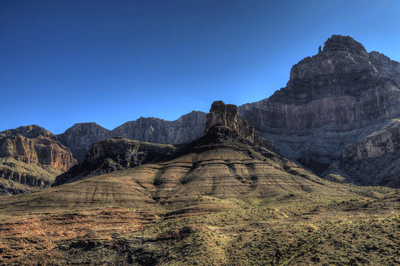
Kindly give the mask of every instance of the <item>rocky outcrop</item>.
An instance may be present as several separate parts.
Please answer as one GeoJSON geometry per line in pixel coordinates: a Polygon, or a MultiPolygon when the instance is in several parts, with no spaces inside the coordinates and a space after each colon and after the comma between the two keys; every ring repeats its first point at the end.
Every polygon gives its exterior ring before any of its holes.
{"type": "Polygon", "coordinates": [[[400,128],[396,126],[397,127],[391,127],[387,129],[384,129],[360,140],[356,144],[345,146],[343,149],[342,159],[356,161],[371,158],[377,157],[400,150],[400,128]]]}
{"type": "Polygon", "coordinates": [[[238,106],[229,104],[225,105],[222,101],[214,101],[210,109],[210,113],[207,114],[204,133],[207,134],[207,132],[214,129],[214,127],[226,127],[233,130],[237,132],[238,136],[247,140],[256,145],[262,146],[271,150],[273,149],[272,142],[268,140],[261,138],[258,132],[254,130],[254,127],[250,126],[248,122],[238,116],[238,106]]]}
{"type": "MultiPolygon", "coordinates": [[[[345,161],[362,160],[393,152],[397,149],[397,129],[389,130],[388,122],[400,117],[400,64],[377,52],[368,53],[363,45],[348,36],[334,35],[325,42],[324,47],[314,56],[305,58],[292,67],[289,80],[286,87],[277,91],[270,97],[259,102],[239,107],[241,117],[246,120],[264,137],[274,142],[274,150],[284,156],[297,161],[308,167],[321,176],[329,174],[343,173],[345,161]]],[[[360,184],[365,184],[374,177],[375,171],[364,177],[365,181],[355,176],[349,178],[360,184]]]]}
{"type": "Polygon", "coordinates": [[[79,163],[83,161],[92,143],[114,137],[121,137],[129,139],[159,143],[164,143],[177,144],[190,142],[202,136],[204,129],[206,114],[202,112],[193,111],[190,113],[182,116],[178,119],[174,121],[166,121],[162,119],[154,118],[140,118],[134,121],[127,122],[111,131],[104,128],[95,123],[84,123],[76,124],[72,127],[68,129],[62,134],[58,136],[59,140],[65,145],[70,148],[75,157],[79,163]]]}
{"type": "Polygon", "coordinates": [[[54,135],[48,131],[36,125],[26,126],[0,132],[0,177],[4,179],[13,181],[23,185],[39,187],[48,187],[53,183],[55,176],[67,170],[76,163],[69,149],[60,143],[54,135]]]}
{"type": "Polygon", "coordinates": [[[73,166],[69,171],[56,177],[56,179],[53,186],[55,186],[75,181],[94,175],[96,175],[134,167],[145,163],[161,161],[173,153],[177,148],[170,144],[151,143],[117,137],[93,143],[90,148],[84,160],[81,164],[73,166]]]}
{"type": "Polygon", "coordinates": [[[19,161],[29,164],[48,165],[60,171],[64,172],[76,163],[76,161],[73,157],[69,149],[60,143],[52,133],[36,125],[25,126],[12,130],[2,131],[0,137],[0,158],[8,157],[12,157],[19,161]]]}
{"type": "Polygon", "coordinates": [[[51,184],[51,182],[38,177],[39,176],[34,176],[27,173],[20,172],[9,169],[4,168],[0,168],[0,178],[6,179],[7,180],[11,180],[18,183],[25,185],[36,187],[49,187],[51,184]]]}

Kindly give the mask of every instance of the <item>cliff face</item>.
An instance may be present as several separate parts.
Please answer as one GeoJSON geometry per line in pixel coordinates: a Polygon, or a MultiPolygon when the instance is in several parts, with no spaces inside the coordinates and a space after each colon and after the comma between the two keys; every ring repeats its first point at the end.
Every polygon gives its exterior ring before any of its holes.
{"type": "Polygon", "coordinates": [[[53,186],[64,184],[70,182],[76,181],[89,176],[101,174],[134,167],[145,163],[161,161],[176,151],[176,147],[170,144],[152,143],[116,137],[93,143],[90,148],[83,162],[70,168],[67,172],[57,176],[53,186]]]}
{"type": "Polygon", "coordinates": [[[77,123],[63,133],[57,136],[60,142],[69,147],[74,157],[78,162],[82,162],[84,158],[92,143],[99,141],[104,140],[110,137],[110,131],[106,129],[95,123],[77,123]]]}
{"type": "MultiPolygon", "coordinates": [[[[328,173],[343,172],[340,167],[347,161],[361,160],[374,157],[393,152],[397,149],[397,129],[389,129],[394,125],[393,121],[400,117],[400,64],[377,52],[368,53],[363,45],[348,36],[334,35],[325,42],[324,49],[314,56],[305,58],[292,67],[289,80],[286,87],[276,92],[269,98],[259,102],[239,107],[241,116],[257,129],[262,136],[274,141],[274,150],[286,157],[299,161],[323,177],[328,173]]],[[[369,182],[377,174],[373,172],[361,180],[356,173],[347,178],[362,184],[369,182]]]]}
{"type": "Polygon", "coordinates": [[[204,134],[207,134],[210,130],[214,130],[214,127],[226,127],[236,132],[242,138],[247,140],[256,145],[263,146],[268,149],[273,150],[272,142],[268,140],[261,138],[258,132],[254,128],[254,127],[249,125],[248,122],[238,116],[238,107],[235,105],[225,104],[221,101],[217,101],[212,104],[210,109],[210,113],[206,115],[206,120],[204,134]]]}
{"type": "MultiPolygon", "coordinates": [[[[57,137],[45,129],[35,125],[30,126],[24,126],[16,129],[0,132],[0,176],[5,179],[24,185],[38,187],[45,187],[51,185],[56,175],[66,171],[76,163],[69,149],[57,141],[57,137]]],[[[2,193],[6,193],[8,187],[3,187],[2,193]]]]}
{"type": "Polygon", "coordinates": [[[139,118],[139,120],[127,122],[111,131],[101,127],[95,123],[85,123],[77,124],[67,130],[62,134],[58,136],[61,142],[65,145],[70,148],[78,162],[83,162],[85,156],[89,150],[92,143],[114,137],[120,137],[135,140],[145,141],[157,143],[164,143],[177,144],[189,142],[202,136],[204,129],[206,113],[194,111],[190,113],[182,116],[178,119],[174,121],[167,121],[156,118],[139,118]]]}

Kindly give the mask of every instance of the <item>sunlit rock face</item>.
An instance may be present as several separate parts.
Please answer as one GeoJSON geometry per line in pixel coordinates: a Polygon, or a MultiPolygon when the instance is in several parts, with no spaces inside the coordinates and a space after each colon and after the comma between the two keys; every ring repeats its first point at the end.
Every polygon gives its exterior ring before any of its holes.
{"type": "Polygon", "coordinates": [[[76,163],[70,150],[59,142],[56,136],[49,131],[36,125],[24,126],[15,129],[0,132],[0,177],[8,181],[2,185],[1,194],[13,193],[11,194],[29,191],[31,187],[48,187],[54,182],[55,176],[66,171],[76,163]]]}
{"type": "MultiPolygon", "coordinates": [[[[382,134],[373,141],[366,138],[375,132],[388,130],[398,124],[393,121],[400,117],[400,64],[377,52],[367,52],[363,45],[348,36],[334,35],[325,42],[323,49],[313,56],[305,58],[292,67],[289,80],[286,87],[277,91],[269,98],[253,104],[249,104],[239,107],[241,117],[248,121],[263,137],[273,140],[275,151],[291,159],[299,161],[322,176],[333,169],[330,165],[336,161],[359,160],[378,156],[394,150],[397,142],[392,131],[382,134]]],[[[348,180],[357,180],[362,184],[362,180],[356,176],[349,176],[348,180]]],[[[373,172],[364,179],[373,179],[373,172]]]]}

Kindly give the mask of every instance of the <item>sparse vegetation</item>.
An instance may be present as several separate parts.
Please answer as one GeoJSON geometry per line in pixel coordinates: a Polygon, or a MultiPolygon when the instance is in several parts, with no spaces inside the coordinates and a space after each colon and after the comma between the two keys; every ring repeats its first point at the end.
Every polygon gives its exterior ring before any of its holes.
{"type": "Polygon", "coordinates": [[[395,265],[399,263],[400,247],[400,192],[395,189],[380,187],[362,187],[323,180],[296,165],[270,152],[266,156],[246,144],[218,138],[218,146],[205,145],[206,141],[201,139],[189,152],[178,154],[173,160],[100,175],[33,193],[0,198],[0,246],[3,265],[122,265],[395,265]]]}

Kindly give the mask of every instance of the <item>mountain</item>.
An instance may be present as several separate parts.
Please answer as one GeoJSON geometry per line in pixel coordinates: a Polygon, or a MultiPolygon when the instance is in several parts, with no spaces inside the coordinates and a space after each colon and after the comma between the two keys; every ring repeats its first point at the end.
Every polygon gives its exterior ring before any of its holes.
{"type": "Polygon", "coordinates": [[[382,185],[396,187],[400,186],[400,175],[398,149],[398,134],[400,111],[400,64],[377,52],[367,52],[363,45],[348,36],[334,35],[325,42],[324,48],[315,55],[304,59],[292,67],[289,80],[286,87],[277,91],[270,97],[256,103],[243,105],[239,109],[240,116],[246,120],[259,131],[261,136],[273,140],[275,151],[285,157],[299,162],[321,176],[327,178],[340,175],[339,179],[363,185],[382,185]]]}
{"type": "Polygon", "coordinates": [[[110,137],[110,131],[106,129],[95,123],[78,123],[67,129],[63,134],[57,135],[58,140],[70,149],[74,157],[78,162],[78,163],[82,162],[90,147],[92,143],[102,140],[104,140],[110,137]]]}
{"type": "Polygon", "coordinates": [[[57,137],[47,130],[36,125],[30,126],[23,126],[16,129],[8,130],[0,132],[0,194],[13,194],[20,193],[50,186],[54,181],[56,176],[66,171],[76,163],[69,149],[57,141],[57,137]]]}
{"type": "Polygon", "coordinates": [[[175,144],[186,143],[195,140],[203,134],[206,116],[205,112],[193,111],[192,112],[182,116],[178,119],[174,121],[166,121],[162,119],[154,118],[139,118],[138,120],[127,122],[111,131],[104,128],[95,123],[79,123],[66,130],[64,133],[57,136],[60,142],[71,149],[71,151],[79,163],[83,162],[84,158],[92,143],[114,137],[118,137],[149,142],[175,144]]]}

